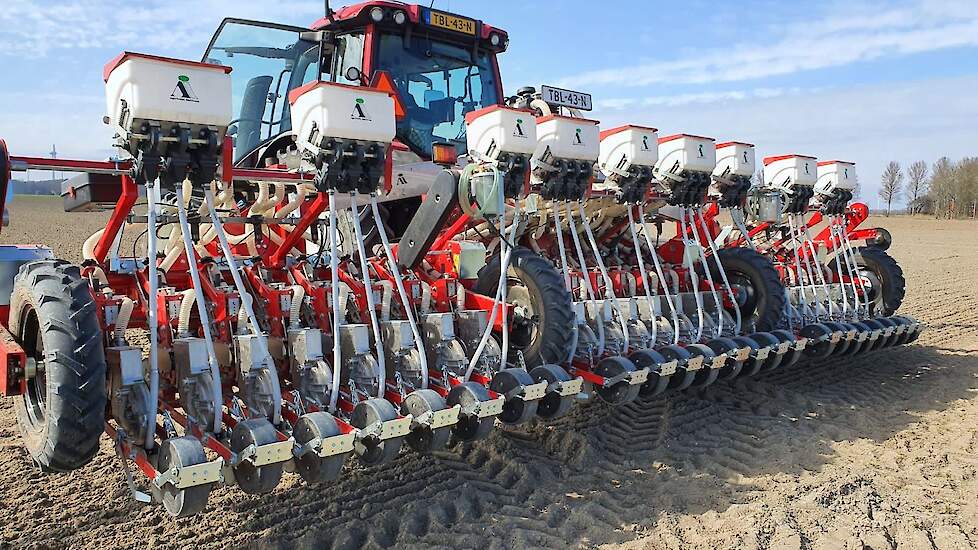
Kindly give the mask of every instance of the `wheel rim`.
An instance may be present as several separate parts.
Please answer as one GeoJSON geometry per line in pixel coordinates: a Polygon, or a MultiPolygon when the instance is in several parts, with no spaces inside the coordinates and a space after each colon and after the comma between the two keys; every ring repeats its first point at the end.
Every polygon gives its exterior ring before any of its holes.
{"type": "Polygon", "coordinates": [[[742,318],[749,323],[755,324],[759,317],[758,312],[759,296],[751,280],[747,275],[735,270],[728,270],[727,276],[730,286],[735,294],[737,305],[741,312],[742,318]]]}
{"type": "Polygon", "coordinates": [[[540,319],[534,308],[530,289],[517,278],[509,276],[507,284],[507,301],[516,307],[510,328],[510,344],[520,349],[526,349],[534,343],[539,333],[540,319]]]}
{"type": "Polygon", "coordinates": [[[862,266],[858,274],[862,281],[862,285],[866,290],[865,298],[870,305],[873,311],[878,310],[882,300],[882,286],[883,282],[877,273],[862,266]]]}
{"type": "Polygon", "coordinates": [[[31,424],[36,428],[42,427],[46,420],[47,385],[44,364],[44,348],[42,336],[36,313],[32,308],[28,307],[24,315],[27,320],[21,335],[21,341],[24,345],[24,350],[27,356],[28,366],[33,368],[28,370],[34,374],[27,378],[27,392],[24,397],[25,408],[31,424]],[[32,334],[32,338],[27,337],[32,334]]]}

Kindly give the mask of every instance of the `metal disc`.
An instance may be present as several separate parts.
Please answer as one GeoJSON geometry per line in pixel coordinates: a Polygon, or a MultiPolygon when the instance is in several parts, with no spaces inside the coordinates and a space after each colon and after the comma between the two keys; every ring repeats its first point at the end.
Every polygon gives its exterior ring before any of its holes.
{"type": "MultiPolygon", "coordinates": [[[[416,426],[405,438],[411,448],[420,453],[428,453],[445,448],[450,440],[452,428],[449,426],[433,429],[427,426],[416,426]]],[[[401,405],[401,411],[403,415],[411,414],[416,418],[428,413],[448,408],[445,400],[436,391],[429,389],[421,389],[408,394],[401,405]]]]}
{"type": "MultiPolygon", "coordinates": [[[[538,400],[527,401],[518,396],[506,399],[502,412],[498,417],[501,422],[513,425],[520,424],[530,421],[537,413],[538,400]]],[[[515,389],[533,384],[534,380],[524,368],[505,368],[496,373],[491,380],[489,389],[503,395],[515,389]]]]}
{"type": "MultiPolygon", "coordinates": [[[[344,453],[326,457],[322,457],[314,451],[295,458],[296,471],[307,483],[314,484],[337,479],[349,453],[344,453]]],[[[324,439],[338,435],[342,433],[334,417],[328,412],[319,411],[305,414],[298,419],[294,428],[293,436],[299,445],[304,445],[314,439],[324,439]]]]}
{"type": "MultiPolygon", "coordinates": [[[[203,447],[197,439],[189,436],[166,439],[160,445],[157,465],[157,469],[161,472],[165,472],[174,467],[193,466],[207,461],[203,447]]],[[[213,484],[200,485],[177,490],[172,484],[167,484],[160,490],[159,495],[166,511],[174,517],[186,517],[200,512],[205,509],[208,497],[213,484]]]]}
{"type": "MultiPolygon", "coordinates": [[[[399,437],[388,439],[381,439],[375,436],[369,436],[357,439],[354,449],[360,460],[364,465],[371,466],[385,463],[397,456],[404,437],[399,437]]],[[[397,412],[393,405],[384,399],[372,398],[358,403],[354,409],[350,423],[355,427],[363,429],[380,422],[385,422],[398,418],[397,412]]]]}
{"type": "MultiPolygon", "coordinates": [[[[282,478],[284,463],[277,463],[255,466],[251,461],[245,460],[234,467],[234,473],[237,484],[247,494],[264,494],[272,491],[282,478]]],[[[231,433],[230,447],[233,452],[240,453],[253,444],[259,446],[278,442],[277,430],[266,418],[256,418],[243,421],[236,424],[231,433]]]]}
{"type": "MultiPolygon", "coordinates": [[[[576,396],[562,396],[556,392],[548,392],[537,404],[537,416],[544,419],[551,420],[561,417],[570,410],[576,396]]],[[[552,364],[544,364],[531,369],[530,375],[536,383],[545,382],[551,384],[570,381],[571,377],[563,368],[552,364]]]]}
{"type": "Polygon", "coordinates": [[[446,400],[449,406],[460,405],[462,410],[458,422],[453,428],[452,433],[454,438],[460,441],[474,441],[486,438],[494,426],[495,418],[490,416],[481,418],[473,414],[469,414],[465,412],[478,403],[491,400],[487,388],[474,382],[467,382],[451,388],[446,400]]]}

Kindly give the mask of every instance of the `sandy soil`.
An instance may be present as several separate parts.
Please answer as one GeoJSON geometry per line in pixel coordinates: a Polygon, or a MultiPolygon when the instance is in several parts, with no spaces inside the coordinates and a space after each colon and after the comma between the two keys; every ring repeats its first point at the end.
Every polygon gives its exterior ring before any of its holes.
{"type": "MultiPolygon", "coordinates": [[[[242,546],[294,548],[440,547],[771,548],[965,549],[978,545],[978,261],[973,251],[977,223],[895,219],[875,220],[894,233],[893,253],[907,273],[909,291],[903,312],[924,320],[931,326],[915,346],[825,365],[803,365],[759,378],[611,410],[601,405],[584,406],[558,424],[517,431],[497,430],[487,442],[422,459],[407,452],[391,464],[373,469],[351,468],[341,481],[326,487],[306,488],[290,474],[272,495],[252,498],[229,488],[214,492],[205,515],[187,520],[170,520],[159,507],[134,504],[126,494],[118,464],[107,442],[94,463],[73,475],[45,476],[31,467],[22,449],[10,401],[0,402],[0,547],[217,547],[242,546]]],[[[45,242],[69,259],[77,259],[81,241],[105,221],[106,215],[65,215],[55,202],[37,199],[15,203],[12,226],[3,232],[0,243],[45,242]]]]}

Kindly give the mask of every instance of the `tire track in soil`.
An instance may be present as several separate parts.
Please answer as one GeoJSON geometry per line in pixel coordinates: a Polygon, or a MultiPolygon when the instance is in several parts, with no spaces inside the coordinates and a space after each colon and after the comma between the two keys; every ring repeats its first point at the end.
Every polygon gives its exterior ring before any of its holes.
{"type": "MultiPolygon", "coordinates": [[[[840,472],[839,453],[847,453],[846,445],[886,446],[917,427],[920,416],[941,414],[975,387],[978,305],[971,280],[977,266],[972,256],[958,254],[940,241],[951,237],[967,243],[971,226],[927,233],[924,240],[895,228],[894,252],[909,278],[905,313],[917,316],[931,325],[915,348],[882,352],[817,367],[800,365],[756,378],[612,409],[600,404],[584,405],[551,426],[495,431],[488,441],[425,458],[407,452],[387,466],[372,468],[349,467],[340,481],[325,487],[308,488],[289,474],[273,494],[254,498],[231,488],[214,491],[206,514],[189,520],[171,521],[159,509],[130,502],[108,442],[94,463],[71,476],[44,476],[25,461],[8,402],[0,404],[0,508],[11,511],[10,521],[0,528],[0,545],[117,547],[130,545],[219,547],[235,545],[262,547],[475,547],[508,548],[646,544],[664,547],[769,547],[788,535],[798,535],[804,548],[827,538],[827,523],[843,525],[846,533],[867,537],[859,500],[885,503],[888,498],[920,519],[917,524],[888,526],[883,531],[892,541],[927,540],[940,549],[950,541],[976,541],[973,523],[957,528],[909,499],[887,496],[889,479],[840,472]],[[797,502],[817,501],[813,511],[797,502]]],[[[46,241],[43,234],[18,239],[17,232],[4,231],[3,239],[46,241]]],[[[48,242],[65,243],[64,237],[46,226],[36,232],[53,232],[48,242]]],[[[932,491],[926,483],[915,479],[909,485],[932,491]]],[[[887,447],[896,462],[908,460],[887,447]]],[[[89,216],[95,230],[105,222],[89,216]]],[[[54,212],[51,227],[63,226],[54,212]]],[[[965,447],[953,457],[975,452],[965,447]]]]}

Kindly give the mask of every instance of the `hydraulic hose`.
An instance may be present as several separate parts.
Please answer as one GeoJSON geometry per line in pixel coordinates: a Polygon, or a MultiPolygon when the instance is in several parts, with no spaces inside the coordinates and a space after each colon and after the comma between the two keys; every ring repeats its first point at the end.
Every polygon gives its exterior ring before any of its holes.
{"type": "MultiPolygon", "coordinates": [[[[728,297],[731,301],[735,315],[735,334],[740,334],[742,327],[742,315],[726,273],[719,256],[719,250],[712,238],[708,238],[707,240],[719,272],[722,281],[726,289],[728,297]]],[[[700,221],[705,235],[709,237],[709,227],[706,222],[702,209],[698,211],[700,221]]]]}
{"type": "Polygon", "coordinates": [[[412,302],[404,286],[403,279],[394,257],[379,211],[375,193],[370,194],[370,204],[375,225],[377,228],[388,265],[395,280],[395,284],[411,329],[418,352],[423,366],[421,375],[422,383],[422,389],[426,389],[429,385],[428,376],[428,364],[425,346],[419,329],[412,302]]]}
{"type": "Polygon", "coordinates": [[[199,275],[195,249],[191,237],[190,227],[188,222],[186,206],[183,201],[178,201],[178,216],[181,227],[184,246],[193,287],[198,296],[196,304],[201,324],[208,356],[213,385],[213,402],[215,418],[213,420],[213,433],[221,433],[223,413],[222,390],[220,367],[211,336],[208,313],[205,304],[199,297],[204,295],[199,275]]]}
{"type": "Polygon", "coordinates": [[[648,232],[647,227],[644,222],[645,217],[643,203],[638,203],[639,214],[639,218],[643,220],[642,229],[643,236],[650,251],[657,277],[661,283],[670,312],[673,320],[674,338],[673,343],[678,345],[680,334],[680,326],[678,312],[669,289],[668,284],[655,247],[648,232]]]}
{"type": "Polygon", "coordinates": [[[338,252],[337,219],[335,201],[335,191],[331,189],[328,192],[329,211],[328,220],[328,235],[330,243],[330,269],[332,324],[333,352],[333,372],[332,387],[330,395],[330,412],[335,414],[337,405],[339,390],[341,382],[340,374],[341,368],[341,350],[339,341],[340,335],[341,317],[339,281],[338,272],[339,267],[338,252]]]}
{"type": "Polygon", "coordinates": [[[147,413],[147,430],[145,444],[146,449],[153,449],[155,442],[156,428],[159,394],[159,361],[157,311],[158,304],[157,300],[158,288],[156,223],[156,212],[158,188],[156,182],[146,181],[148,230],[147,235],[147,261],[149,292],[146,305],[147,313],[147,322],[150,339],[149,362],[149,388],[150,400],[147,413]]]}
{"type": "Polygon", "coordinates": [[[623,333],[623,355],[627,355],[629,347],[629,339],[628,320],[621,309],[620,305],[615,295],[612,281],[608,273],[592,231],[584,210],[583,202],[578,201],[578,204],[584,230],[595,257],[600,272],[605,283],[605,293],[606,299],[610,300],[618,317],[623,333]]]}
{"type": "MultiPolygon", "coordinates": [[[[371,327],[374,337],[378,366],[378,398],[384,398],[386,387],[386,375],[385,356],[382,346],[382,338],[374,299],[373,290],[366,253],[357,202],[357,191],[350,192],[353,225],[364,287],[371,327]]],[[[382,231],[383,227],[377,228],[382,231]]]]}
{"type": "Polygon", "coordinates": [[[605,346],[605,336],[604,323],[597,310],[598,305],[595,289],[592,287],[582,246],[581,246],[573,211],[571,209],[570,202],[565,202],[565,205],[570,231],[578,259],[584,285],[586,297],[596,309],[598,336],[598,356],[604,355],[605,346]]]}
{"type": "Polygon", "coordinates": [[[209,187],[205,189],[205,199],[216,235],[226,261],[236,289],[241,299],[242,310],[246,311],[253,334],[259,345],[259,351],[264,359],[270,362],[267,369],[274,391],[274,404],[273,423],[278,424],[280,420],[281,410],[281,388],[276,369],[270,355],[266,337],[262,332],[253,308],[253,298],[241,278],[238,267],[228,241],[221,221],[214,205],[214,197],[212,189],[209,187]]]}

